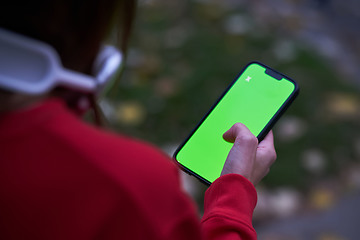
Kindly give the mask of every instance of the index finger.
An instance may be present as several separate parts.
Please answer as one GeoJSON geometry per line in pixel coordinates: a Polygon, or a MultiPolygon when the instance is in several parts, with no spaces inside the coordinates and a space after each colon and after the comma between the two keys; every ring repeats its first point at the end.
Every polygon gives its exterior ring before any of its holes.
{"type": "Polygon", "coordinates": [[[273,146],[274,146],[274,141],[273,132],[271,129],[268,134],[265,137],[259,144],[258,147],[273,146]]]}

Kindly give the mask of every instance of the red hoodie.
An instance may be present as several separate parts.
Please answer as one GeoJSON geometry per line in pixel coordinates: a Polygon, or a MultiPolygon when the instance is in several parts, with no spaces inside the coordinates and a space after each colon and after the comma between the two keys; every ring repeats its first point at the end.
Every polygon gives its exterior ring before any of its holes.
{"type": "Polygon", "coordinates": [[[126,137],[113,134],[86,124],[68,110],[62,101],[57,99],[51,99],[33,108],[0,116],[0,239],[78,239],[187,239],[256,239],[256,234],[251,223],[252,213],[256,203],[256,192],[253,185],[242,176],[234,174],[225,175],[214,182],[206,192],[204,215],[201,221],[197,216],[195,205],[181,189],[177,169],[171,160],[160,151],[148,144],[126,137]]]}

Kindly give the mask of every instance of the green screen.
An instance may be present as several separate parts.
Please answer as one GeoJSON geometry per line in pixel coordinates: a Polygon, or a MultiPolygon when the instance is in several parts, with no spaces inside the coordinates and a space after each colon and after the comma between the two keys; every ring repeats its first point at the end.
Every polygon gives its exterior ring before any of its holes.
{"type": "Polygon", "coordinates": [[[254,135],[258,136],[263,129],[277,112],[295,89],[294,83],[287,79],[283,78],[279,80],[265,73],[266,68],[256,63],[251,63],[244,71],[203,122],[176,155],[176,160],[186,168],[210,182],[212,182],[219,177],[228,154],[233,145],[223,140],[222,135],[234,124],[238,122],[245,124],[254,135]]]}

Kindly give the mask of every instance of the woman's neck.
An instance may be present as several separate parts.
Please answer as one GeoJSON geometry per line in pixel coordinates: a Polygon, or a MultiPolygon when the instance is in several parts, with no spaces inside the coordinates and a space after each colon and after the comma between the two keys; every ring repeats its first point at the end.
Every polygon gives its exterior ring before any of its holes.
{"type": "Polygon", "coordinates": [[[16,93],[9,92],[1,90],[0,91],[0,113],[15,111],[30,107],[38,103],[48,97],[46,93],[46,95],[40,95],[34,96],[16,93]]]}

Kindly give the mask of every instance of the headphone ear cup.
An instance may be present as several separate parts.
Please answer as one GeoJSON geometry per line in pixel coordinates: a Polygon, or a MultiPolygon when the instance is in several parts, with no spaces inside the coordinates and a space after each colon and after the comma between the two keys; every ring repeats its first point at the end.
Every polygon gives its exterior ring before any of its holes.
{"type": "Polygon", "coordinates": [[[97,88],[96,93],[100,93],[111,79],[120,67],[122,63],[123,58],[122,55],[115,47],[111,46],[103,46],[100,51],[94,62],[93,69],[93,76],[95,77],[96,81],[97,88]]]}

